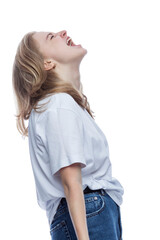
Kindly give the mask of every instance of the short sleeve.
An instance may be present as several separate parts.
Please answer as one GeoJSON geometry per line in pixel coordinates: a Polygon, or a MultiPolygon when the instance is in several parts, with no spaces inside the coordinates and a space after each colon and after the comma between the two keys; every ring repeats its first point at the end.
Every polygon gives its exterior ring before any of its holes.
{"type": "Polygon", "coordinates": [[[59,170],[64,167],[68,166],[74,163],[81,163],[81,168],[84,168],[86,165],[84,154],[83,127],[82,119],[78,115],[78,114],[71,110],[63,108],[57,108],[47,112],[46,120],[45,124],[46,134],[46,147],[48,152],[49,160],[51,168],[51,173],[56,176],[60,175],[59,170]]]}

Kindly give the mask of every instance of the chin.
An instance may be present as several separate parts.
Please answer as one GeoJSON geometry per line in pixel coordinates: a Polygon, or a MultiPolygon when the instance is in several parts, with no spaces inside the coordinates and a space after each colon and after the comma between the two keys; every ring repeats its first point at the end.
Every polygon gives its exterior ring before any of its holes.
{"type": "Polygon", "coordinates": [[[85,52],[86,54],[88,52],[87,49],[86,49],[82,47],[82,48],[85,52]]]}
{"type": "Polygon", "coordinates": [[[87,50],[83,48],[79,49],[78,50],[80,51],[76,51],[74,55],[73,57],[72,55],[72,61],[74,59],[76,61],[81,62],[81,61],[87,53],[87,50]]]}
{"type": "Polygon", "coordinates": [[[88,52],[87,49],[83,48],[82,49],[82,56],[85,56],[87,53],[88,52]]]}
{"type": "Polygon", "coordinates": [[[87,49],[83,49],[85,50],[85,54],[89,53],[88,52],[87,49]]]}

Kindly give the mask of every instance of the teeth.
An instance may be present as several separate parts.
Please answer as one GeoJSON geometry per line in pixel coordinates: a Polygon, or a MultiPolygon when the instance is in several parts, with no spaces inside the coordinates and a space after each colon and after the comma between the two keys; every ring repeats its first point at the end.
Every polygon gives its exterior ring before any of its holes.
{"type": "Polygon", "coordinates": [[[69,42],[71,38],[69,37],[67,40],[67,45],[68,43],[69,42]]]}
{"type": "Polygon", "coordinates": [[[70,37],[67,39],[67,46],[69,42],[70,41],[70,45],[69,46],[71,46],[72,40],[70,37]],[[71,40],[71,41],[70,40],[71,40]]]}

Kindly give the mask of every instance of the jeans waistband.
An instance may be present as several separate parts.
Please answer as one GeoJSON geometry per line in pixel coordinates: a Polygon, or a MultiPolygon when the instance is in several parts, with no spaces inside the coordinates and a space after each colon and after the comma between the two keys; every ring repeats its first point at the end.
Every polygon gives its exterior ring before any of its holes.
{"type": "Polygon", "coordinates": [[[95,190],[90,189],[88,186],[83,190],[84,194],[95,192],[97,192],[103,195],[105,192],[105,190],[103,189],[93,189],[95,190]]]}
{"type": "MultiPolygon", "coordinates": [[[[90,189],[88,186],[83,190],[84,194],[91,193],[95,192],[96,194],[96,192],[102,195],[105,195],[106,193],[106,192],[103,188],[101,189],[96,189],[94,190],[90,189]]],[[[62,197],[64,198],[61,198],[61,200],[59,204],[58,208],[59,210],[59,207],[65,203],[66,205],[66,198],[62,197]]]]}

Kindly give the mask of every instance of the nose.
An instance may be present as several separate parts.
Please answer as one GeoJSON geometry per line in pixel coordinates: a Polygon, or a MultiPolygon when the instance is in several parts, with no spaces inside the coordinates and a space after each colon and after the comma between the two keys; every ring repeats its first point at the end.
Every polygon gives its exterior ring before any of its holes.
{"type": "Polygon", "coordinates": [[[66,37],[67,33],[67,31],[65,30],[61,31],[57,34],[59,35],[63,38],[66,37]]]}

